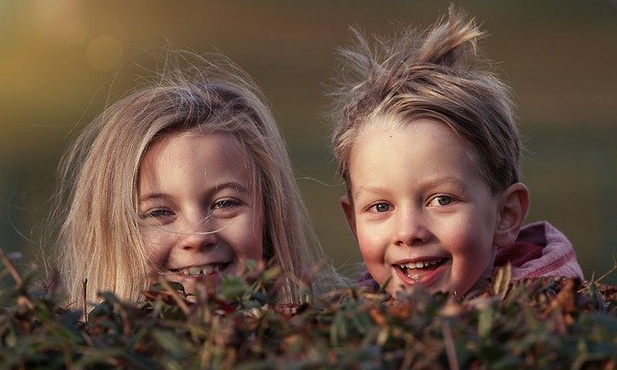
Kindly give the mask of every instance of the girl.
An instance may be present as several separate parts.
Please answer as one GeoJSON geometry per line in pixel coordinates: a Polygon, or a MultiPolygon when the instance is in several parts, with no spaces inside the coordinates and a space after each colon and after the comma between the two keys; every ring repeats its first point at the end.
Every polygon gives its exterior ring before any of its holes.
{"type": "MultiPolygon", "coordinates": [[[[257,89],[246,74],[226,60],[218,64],[206,63],[206,68],[193,67],[181,72],[168,73],[158,84],[135,92],[112,105],[83,130],[61,161],[56,217],[60,226],[57,248],[60,252],[59,269],[71,303],[81,305],[97,301],[97,293],[103,290],[112,292],[124,299],[137,300],[141,292],[161,277],[182,283],[187,291],[192,291],[197,281],[216,286],[221,274],[240,273],[247,259],[272,261],[281,268],[287,278],[281,293],[283,301],[297,303],[300,299],[299,281],[307,276],[314,263],[323,257],[309,222],[295,182],[285,146],[271,113],[257,89]]],[[[322,292],[339,279],[330,268],[323,268],[320,281],[313,281],[314,293],[322,292]]]]}
{"type": "Polygon", "coordinates": [[[335,127],[332,143],[340,174],[347,184],[348,192],[341,202],[346,217],[360,247],[370,278],[393,295],[400,290],[420,284],[434,291],[448,291],[456,295],[474,295],[482,291],[494,268],[511,262],[513,278],[562,275],[582,278],[573,247],[560,232],[547,223],[539,223],[520,229],[528,208],[528,189],[519,179],[520,140],[507,87],[491,73],[476,52],[476,40],[484,35],[473,24],[451,8],[448,19],[439,23],[422,35],[410,29],[391,42],[379,40],[376,50],[357,32],[358,48],[343,51],[350,70],[357,74],[341,84],[335,111],[335,127]]]}

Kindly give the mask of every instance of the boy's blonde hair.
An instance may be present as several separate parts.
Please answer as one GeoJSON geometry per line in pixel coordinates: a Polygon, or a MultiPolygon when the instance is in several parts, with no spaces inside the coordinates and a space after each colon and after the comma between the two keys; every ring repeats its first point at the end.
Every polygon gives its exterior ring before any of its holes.
{"type": "Polygon", "coordinates": [[[392,40],[376,39],[376,47],[372,47],[363,35],[354,29],[357,43],[355,47],[340,51],[346,66],[341,75],[338,88],[334,91],[335,103],[332,111],[335,124],[332,140],[333,150],[338,163],[338,170],[350,189],[349,162],[355,139],[366,123],[378,116],[392,117],[405,124],[421,118],[435,119],[448,125],[471,148],[480,172],[494,193],[519,181],[520,139],[513,112],[513,106],[508,87],[490,71],[490,64],[478,55],[476,41],[485,35],[476,26],[473,20],[466,21],[464,15],[450,7],[447,19],[442,19],[423,33],[413,29],[407,29],[392,40]]]}
{"type": "MultiPolygon", "coordinates": [[[[83,130],[63,158],[59,171],[59,189],[54,216],[60,229],[56,244],[59,254],[59,270],[68,295],[69,303],[83,304],[84,280],[88,279],[86,302],[96,302],[98,291],[111,291],[124,299],[137,300],[148,284],[147,275],[150,268],[144,243],[140,235],[137,187],[139,167],[145,152],[153,141],[173,132],[192,130],[205,133],[223,132],[233,134],[254,161],[256,190],[263,195],[265,226],[264,235],[264,258],[273,260],[289,278],[281,293],[283,301],[298,302],[300,293],[298,281],[306,275],[317,260],[323,258],[320,246],[313,232],[297,187],[285,145],[269,108],[264,104],[265,100],[247,74],[221,56],[216,64],[197,57],[200,67],[165,72],[161,81],[154,86],[137,91],[113,104],[83,130]]],[[[325,270],[333,275],[314,282],[316,290],[325,290],[327,282],[337,281],[334,272],[325,270]]]]}

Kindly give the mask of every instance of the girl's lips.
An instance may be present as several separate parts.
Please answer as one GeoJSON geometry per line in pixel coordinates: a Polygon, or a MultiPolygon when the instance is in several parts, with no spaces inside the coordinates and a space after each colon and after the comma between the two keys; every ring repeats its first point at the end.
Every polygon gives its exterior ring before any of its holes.
{"type": "Polygon", "coordinates": [[[169,269],[164,275],[167,280],[179,283],[183,286],[184,292],[189,295],[189,300],[193,299],[192,296],[201,292],[206,295],[214,294],[218,291],[221,281],[223,273],[233,264],[229,262],[227,263],[218,263],[194,266],[190,266],[176,269],[169,269]]]}
{"type": "Polygon", "coordinates": [[[419,283],[427,287],[434,283],[445,269],[449,258],[432,258],[434,259],[421,260],[396,264],[393,265],[394,268],[401,281],[408,285],[411,285],[419,283]]]}
{"type": "Polygon", "coordinates": [[[224,263],[213,263],[195,266],[190,266],[182,268],[168,270],[171,274],[178,275],[183,278],[197,278],[204,277],[220,273],[226,269],[231,265],[231,262],[226,262],[224,263]]]}

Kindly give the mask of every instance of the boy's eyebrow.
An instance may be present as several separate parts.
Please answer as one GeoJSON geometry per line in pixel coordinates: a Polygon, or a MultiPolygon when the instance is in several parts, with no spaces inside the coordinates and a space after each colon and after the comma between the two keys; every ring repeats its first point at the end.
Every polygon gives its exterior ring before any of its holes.
{"type": "Polygon", "coordinates": [[[360,186],[352,193],[352,197],[356,197],[364,193],[367,193],[378,194],[384,191],[384,187],[380,186],[360,186]]]}
{"type": "Polygon", "coordinates": [[[432,179],[423,183],[423,186],[430,188],[441,185],[447,183],[452,183],[462,189],[465,189],[466,187],[464,182],[457,178],[452,176],[446,176],[442,177],[438,177],[434,179],[432,179]]]}
{"type": "MultiPolygon", "coordinates": [[[[455,177],[451,176],[446,176],[442,177],[438,177],[422,182],[420,186],[425,189],[429,189],[446,183],[452,183],[463,191],[466,189],[465,183],[459,179],[455,177]]],[[[352,197],[356,197],[364,193],[380,194],[387,190],[387,186],[375,185],[365,185],[363,186],[358,186],[357,190],[352,193],[352,197]]]]}

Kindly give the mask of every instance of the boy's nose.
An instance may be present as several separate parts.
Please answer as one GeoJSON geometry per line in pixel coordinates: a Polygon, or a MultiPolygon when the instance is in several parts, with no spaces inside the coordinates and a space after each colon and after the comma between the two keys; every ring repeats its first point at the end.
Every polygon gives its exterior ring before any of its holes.
{"type": "Polygon", "coordinates": [[[416,246],[425,244],[430,240],[431,234],[426,225],[425,217],[421,211],[411,211],[407,210],[399,213],[394,234],[394,244],[398,246],[416,246]]]}

